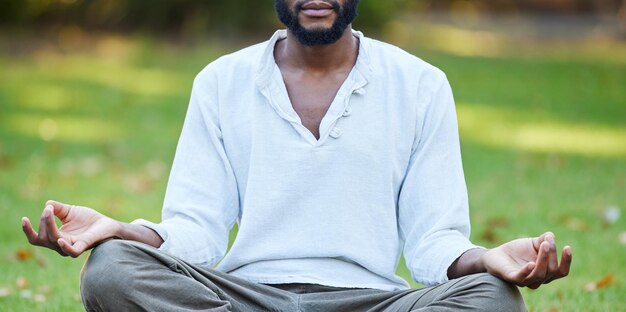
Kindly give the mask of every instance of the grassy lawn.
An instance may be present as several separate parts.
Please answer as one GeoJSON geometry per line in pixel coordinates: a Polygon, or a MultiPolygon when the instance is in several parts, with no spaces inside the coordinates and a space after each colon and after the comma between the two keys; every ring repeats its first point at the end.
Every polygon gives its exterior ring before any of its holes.
{"type": "MultiPolygon", "coordinates": [[[[140,217],[158,221],[170,165],[184,116],[193,76],[214,57],[238,47],[223,44],[177,45],[143,37],[101,36],[76,45],[71,41],[37,42],[38,49],[28,49],[29,37],[15,44],[8,36],[1,36],[0,49],[0,265],[0,311],[82,311],[78,289],[78,275],[84,259],[63,258],[50,251],[29,247],[20,229],[20,217],[27,216],[36,222],[46,200],[51,198],[96,208],[114,218],[129,221],[140,217]]],[[[573,246],[574,261],[570,277],[535,290],[522,290],[531,311],[605,311],[626,310],[626,241],[626,216],[609,223],[603,215],[613,207],[624,210],[626,200],[626,61],[597,52],[587,53],[585,49],[564,51],[561,56],[541,51],[523,56],[511,53],[494,56],[466,55],[418,46],[404,46],[447,72],[456,95],[466,176],[469,190],[474,241],[489,247],[520,236],[536,235],[548,230],[555,232],[558,243],[567,243],[573,246]]],[[[401,263],[399,273],[408,276],[401,263]]]]}

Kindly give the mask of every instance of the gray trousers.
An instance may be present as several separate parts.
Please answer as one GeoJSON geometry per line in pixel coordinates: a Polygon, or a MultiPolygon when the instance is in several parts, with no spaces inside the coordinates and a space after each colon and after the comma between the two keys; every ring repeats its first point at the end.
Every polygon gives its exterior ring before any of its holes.
{"type": "Polygon", "coordinates": [[[444,311],[455,310],[512,311],[526,311],[525,305],[517,288],[488,274],[475,274],[432,287],[394,291],[386,291],[371,289],[348,289],[309,284],[292,284],[268,285],[253,283],[224,273],[195,266],[144,244],[119,240],[110,240],[96,247],[91,253],[81,274],[81,293],[86,311],[295,311],[444,311]]]}

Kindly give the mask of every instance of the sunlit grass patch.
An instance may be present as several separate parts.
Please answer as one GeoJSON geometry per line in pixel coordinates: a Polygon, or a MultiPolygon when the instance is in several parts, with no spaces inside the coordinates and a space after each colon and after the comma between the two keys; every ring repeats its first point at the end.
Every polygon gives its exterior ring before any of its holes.
{"type": "Polygon", "coordinates": [[[506,149],[516,149],[530,152],[576,154],[592,156],[602,156],[626,158],[626,127],[615,127],[586,123],[575,123],[560,121],[557,116],[543,118],[523,110],[505,106],[499,107],[459,103],[457,106],[460,131],[464,138],[483,144],[491,145],[506,149]]]}
{"type": "Polygon", "coordinates": [[[120,136],[123,132],[120,126],[116,124],[114,120],[102,120],[91,117],[83,117],[61,116],[50,117],[21,114],[13,114],[2,117],[5,119],[4,126],[8,132],[23,136],[34,138],[40,138],[45,141],[87,142],[94,143],[104,142],[120,136]]]}
{"type": "Polygon", "coordinates": [[[574,30],[570,32],[570,38],[555,38],[539,40],[541,30],[532,31],[532,22],[511,16],[507,19],[501,16],[497,16],[490,18],[481,17],[474,19],[469,16],[461,16],[449,18],[442,15],[438,18],[427,15],[409,15],[402,19],[392,20],[385,25],[383,32],[386,39],[398,45],[415,49],[440,52],[462,57],[466,56],[492,58],[535,58],[558,60],[568,59],[575,60],[582,60],[626,66],[626,43],[600,35],[578,33],[574,30]]]}

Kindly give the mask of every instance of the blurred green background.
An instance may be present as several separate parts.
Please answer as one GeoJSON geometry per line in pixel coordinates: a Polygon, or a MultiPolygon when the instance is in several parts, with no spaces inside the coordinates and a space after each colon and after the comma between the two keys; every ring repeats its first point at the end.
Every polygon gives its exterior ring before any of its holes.
{"type": "MultiPolygon", "coordinates": [[[[626,221],[622,215],[626,200],[626,0],[417,1],[399,0],[385,1],[361,0],[359,17],[354,27],[373,37],[396,44],[446,71],[456,96],[466,178],[469,189],[474,242],[490,247],[521,236],[536,235],[548,230],[555,232],[559,244],[572,244],[575,258],[570,276],[534,291],[522,290],[531,311],[626,311],[626,221]]],[[[167,179],[194,75],[214,58],[268,38],[280,24],[275,20],[272,1],[21,0],[0,1],[0,288],[0,311],[81,311],[78,277],[84,259],[61,258],[53,252],[29,246],[19,227],[22,215],[37,221],[47,198],[96,208],[107,215],[129,222],[137,217],[158,221],[167,179]]],[[[401,263],[399,273],[409,278],[401,263]]]]}

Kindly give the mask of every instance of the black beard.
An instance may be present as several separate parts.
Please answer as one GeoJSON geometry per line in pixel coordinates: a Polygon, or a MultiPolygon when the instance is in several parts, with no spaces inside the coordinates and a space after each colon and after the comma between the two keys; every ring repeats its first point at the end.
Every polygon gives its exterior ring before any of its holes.
{"type": "Polygon", "coordinates": [[[343,9],[335,0],[327,0],[327,2],[333,5],[333,9],[337,15],[336,20],[330,28],[305,29],[299,22],[298,15],[307,0],[301,0],[297,1],[294,7],[295,12],[291,12],[284,0],[275,0],[275,8],[279,19],[294,35],[301,44],[307,46],[329,45],[334,43],[339,40],[347,28],[354,20],[357,16],[357,8],[359,0],[347,0],[343,9]]]}

